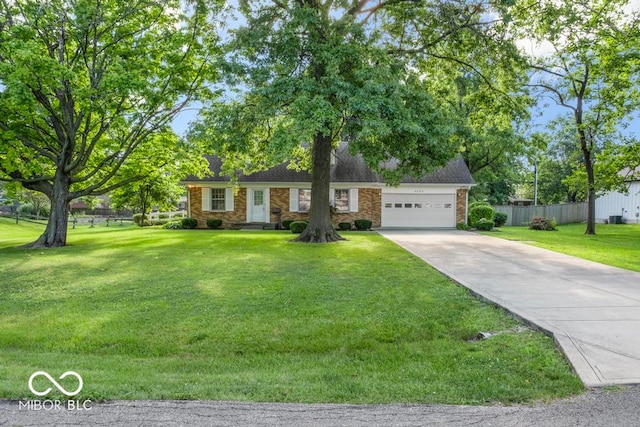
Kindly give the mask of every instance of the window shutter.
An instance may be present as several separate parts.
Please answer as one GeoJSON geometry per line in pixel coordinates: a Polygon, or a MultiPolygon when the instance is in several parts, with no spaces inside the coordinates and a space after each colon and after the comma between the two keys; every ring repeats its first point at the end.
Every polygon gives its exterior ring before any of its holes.
{"type": "Polygon", "coordinates": [[[352,212],[358,212],[358,190],[357,188],[355,189],[350,189],[349,192],[349,211],[352,212]]]}
{"type": "Polygon", "coordinates": [[[211,189],[209,188],[202,188],[202,211],[211,211],[211,189]]]}
{"type": "Polygon", "coordinates": [[[292,212],[298,212],[299,208],[299,190],[294,188],[290,188],[290,204],[289,211],[292,212]]]}
{"type": "Polygon", "coordinates": [[[226,188],[225,191],[225,210],[228,211],[234,211],[234,195],[233,188],[226,188]]]}
{"type": "Polygon", "coordinates": [[[333,188],[331,188],[329,192],[329,199],[330,205],[335,207],[335,191],[337,191],[333,188]]]}

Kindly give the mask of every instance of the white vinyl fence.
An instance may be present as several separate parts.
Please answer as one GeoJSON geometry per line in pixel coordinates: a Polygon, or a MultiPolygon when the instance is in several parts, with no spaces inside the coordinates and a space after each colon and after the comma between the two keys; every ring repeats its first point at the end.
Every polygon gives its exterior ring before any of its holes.
{"type": "Polygon", "coordinates": [[[517,206],[509,205],[493,206],[496,212],[501,212],[507,214],[507,221],[505,225],[510,226],[514,226],[527,225],[531,220],[535,216],[554,218],[558,224],[566,224],[583,222],[587,220],[587,203],[581,203],[561,204],[538,206],[517,206]]]}

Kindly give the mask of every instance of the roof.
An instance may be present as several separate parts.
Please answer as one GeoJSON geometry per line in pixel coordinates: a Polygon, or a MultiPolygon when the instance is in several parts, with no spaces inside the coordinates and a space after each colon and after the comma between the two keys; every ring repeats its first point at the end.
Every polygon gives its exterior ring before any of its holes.
{"type": "MultiPolygon", "coordinates": [[[[331,182],[338,183],[384,183],[382,177],[370,169],[361,155],[351,155],[347,146],[343,145],[338,148],[335,153],[335,161],[331,168],[331,182]]],[[[419,179],[408,177],[400,181],[402,183],[433,184],[451,184],[472,185],[476,184],[463,158],[459,156],[452,160],[444,167],[419,179]]],[[[237,177],[239,183],[311,183],[311,177],[308,171],[298,171],[288,168],[288,162],[269,169],[247,175],[239,173],[237,177]]],[[[213,175],[205,178],[188,177],[185,181],[194,182],[229,182],[229,177],[220,175],[222,161],[218,156],[208,155],[204,157],[208,160],[213,175]]]]}

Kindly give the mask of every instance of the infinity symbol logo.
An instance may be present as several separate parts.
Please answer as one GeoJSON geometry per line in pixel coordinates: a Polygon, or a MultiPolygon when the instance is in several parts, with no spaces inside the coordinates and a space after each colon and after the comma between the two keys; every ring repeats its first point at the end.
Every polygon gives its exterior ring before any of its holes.
{"type": "Polygon", "coordinates": [[[65,389],[52,377],[46,372],[42,371],[38,371],[33,373],[29,379],[28,384],[30,391],[34,394],[38,396],[44,396],[51,392],[52,388],[50,387],[45,390],[46,391],[40,392],[33,388],[33,380],[38,376],[43,376],[47,378],[60,392],[67,396],[74,396],[78,394],[83,387],[83,381],[81,376],[77,373],[73,371],[68,371],[62,374],[59,378],[61,380],[68,376],[75,376],[78,380],[79,384],[77,389],[71,393],[65,389]]]}

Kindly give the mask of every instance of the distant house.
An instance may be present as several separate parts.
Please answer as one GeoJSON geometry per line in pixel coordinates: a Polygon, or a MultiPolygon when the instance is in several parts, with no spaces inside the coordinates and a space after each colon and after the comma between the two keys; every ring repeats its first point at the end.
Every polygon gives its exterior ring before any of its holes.
{"type": "Polygon", "coordinates": [[[519,206],[530,206],[534,204],[534,200],[533,199],[523,198],[512,196],[511,195],[508,199],[508,205],[519,206]]]}
{"type": "Polygon", "coordinates": [[[628,193],[626,194],[616,191],[607,193],[596,198],[596,222],[604,222],[612,220],[616,221],[614,217],[620,217],[624,222],[631,223],[640,223],[640,171],[635,171],[625,170],[620,173],[627,177],[624,181],[628,187],[628,193]]]}
{"type": "MultiPolygon", "coordinates": [[[[352,156],[344,144],[336,150],[332,163],[330,201],[334,208],[333,220],[336,225],[341,222],[352,222],[356,219],[367,219],[372,221],[374,227],[441,228],[451,228],[467,220],[468,191],[475,183],[463,159],[459,156],[441,169],[420,179],[407,178],[397,187],[387,186],[379,175],[370,170],[361,156],[352,156]]],[[[279,214],[282,220],[307,220],[311,197],[311,177],[308,172],[289,169],[283,164],[264,171],[238,177],[239,190],[235,194],[229,182],[229,177],[220,176],[221,160],[214,156],[206,156],[214,176],[201,179],[190,177],[183,181],[188,190],[187,214],[198,220],[199,227],[205,227],[207,218],[217,218],[223,220],[223,228],[235,224],[258,223],[276,223],[279,214]]]]}

